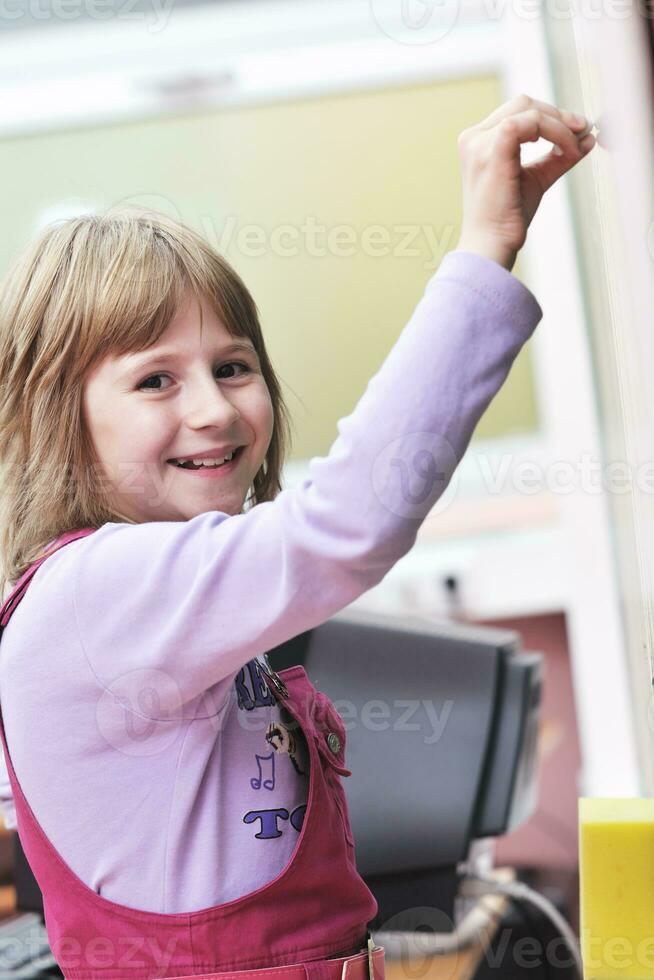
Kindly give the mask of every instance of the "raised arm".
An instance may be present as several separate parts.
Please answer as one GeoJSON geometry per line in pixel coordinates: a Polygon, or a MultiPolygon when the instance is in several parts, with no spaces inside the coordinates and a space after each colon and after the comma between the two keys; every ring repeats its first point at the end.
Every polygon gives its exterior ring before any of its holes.
{"type": "Polygon", "coordinates": [[[139,668],[152,668],[170,679],[170,696],[185,702],[233,674],[251,658],[324,621],[378,583],[415,542],[418,529],[447,484],[483,412],[504,381],[515,358],[542,315],[533,295],[509,272],[543,190],[583,155],[568,121],[554,109],[525,109],[518,106],[502,108],[462,140],[465,212],[460,248],[446,256],[379,371],[372,377],[352,413],[337,423],[338,435],[327,456],[312,458],[306,481],[237,516],[211,510],[187,521],[105,525],[92,535],[70,545],[73,595],[80,640],[96,679],[106,687],[139,668]],[[557,143],[563,151],[530,168],[520,167],[520,144],[538,133],[557,143]]]}

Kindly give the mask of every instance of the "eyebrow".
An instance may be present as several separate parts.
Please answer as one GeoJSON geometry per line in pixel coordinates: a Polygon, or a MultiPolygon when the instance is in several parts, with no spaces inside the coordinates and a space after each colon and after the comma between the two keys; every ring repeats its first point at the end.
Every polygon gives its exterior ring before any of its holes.
{"type": "MultiPolygon", "coordinates": [[[[145,368],[150,364],[155,362],[160,363],[168,363],[173,362],[180,357],[180,353],[176,351],[163,350],[157,353],[153,353],[147,350],[141,357],[135,357],[128,365],[128,372],[137,372],[145,368]]],[[[257,353],[254,347],[248,342],[237,341],[223,347],[216,356],[223,356],[231,353],[242,352],[248,353],[256,357],[257,353]]]]}

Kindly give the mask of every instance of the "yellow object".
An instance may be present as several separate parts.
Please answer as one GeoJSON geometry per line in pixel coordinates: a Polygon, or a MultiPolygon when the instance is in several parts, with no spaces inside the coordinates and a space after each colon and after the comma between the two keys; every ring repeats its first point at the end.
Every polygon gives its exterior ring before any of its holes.
{"type": "Polygon", "coordinates": [[[616,978],[632,978],[636,980],[654,980],[654,798],[581,798],[579,802],[580,860],[580,925],[584,980],[612,980],[616,978]]]}

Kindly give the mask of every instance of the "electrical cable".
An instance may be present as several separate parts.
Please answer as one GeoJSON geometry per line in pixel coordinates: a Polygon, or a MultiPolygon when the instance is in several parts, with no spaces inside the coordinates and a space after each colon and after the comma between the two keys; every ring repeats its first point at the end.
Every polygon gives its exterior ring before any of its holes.
{"type": "Polygon", "coordinates": [[[462,893],[474,896],[476,889],[469,887],[475,882],[486,885],[486,892],[502,894],[513,900],[529,903],[543,913],[559,932],[568,945],[579,980],[583,980],[583,969],[578,940],[569,924],[552,903],[542,895],[522,882],[502,882],[492,877],[468,870],[462,886],[462,893]]]}
{"type": "Polygon", "coordinates": [[[538,919],[530,914],[530,906],[525,902],[516,898],[511,898],[510,901],[514,909],[518,911],[522,917],[529,931],[541,946],[543,950],[541,977],[545,980],[551,980],[551,975],[550,966],[546,950],[538,924],[538,919]]]}
{"type": "MultiPolygon", "coordinates": [[[[517,914],[526,927],[537,941],[541,942],[541,936],[537,926],[536,922],[529,913],[525,903],[517,900],[509,896],[505,896],[509,905],[517,914]]],[[[499,913],[494,910],[489,910],[489,914],[494,926],[499,927],[506,919],[506,911],[499,913]]],[[[494,939],[484,946],[484,956],[487,962],[489,969],[497,968],[500,964],[496,963],[492,966],[488,961],[488,949],[495,941],[494,939]]],[[[544,958],[544,973],[543,980],[550,980],[550,966],[545,956],[544,958]]],[[[484,899],[493,897],[490,893],[478,895],[478,902],[483,903],[484,899]]]]}

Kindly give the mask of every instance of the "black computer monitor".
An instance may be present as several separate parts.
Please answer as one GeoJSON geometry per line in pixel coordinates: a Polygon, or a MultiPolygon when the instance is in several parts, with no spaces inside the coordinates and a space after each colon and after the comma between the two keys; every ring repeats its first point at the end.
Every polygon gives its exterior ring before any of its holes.
{"type": "Polygon", "coordinates": [[[531,814],[536,802],[537,739],[542,685],[542,656],[520,651],[520,636],[512,631],[450,623],[437,623],[415,616],[387,616],[350,608],[267,654],[277,671],[300,661],[314,685],[329,695],[342,716],[347,732],[346,763],[353,775],[343,779],[356,847],[357,868],[381,906],[375,928],[393,918],[397,929],[411,928],[401,913],[424,905],[433,907],[440,932],[444,915],[452,924],[459,880],[458,865],[466,860],[475,841],[500,836],[515,828],[531,814]]]}

